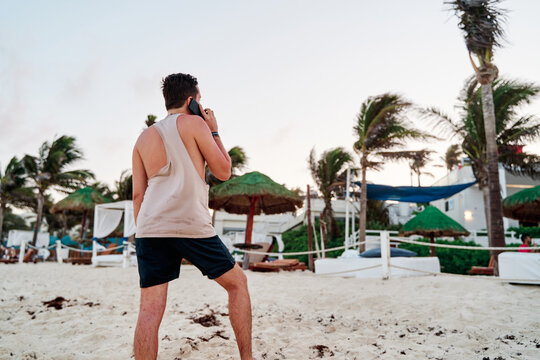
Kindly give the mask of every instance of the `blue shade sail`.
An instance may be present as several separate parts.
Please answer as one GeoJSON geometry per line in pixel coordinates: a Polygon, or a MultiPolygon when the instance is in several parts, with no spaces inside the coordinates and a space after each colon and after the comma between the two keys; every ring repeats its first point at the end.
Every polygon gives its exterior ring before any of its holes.
{"type": "MultiPolygon", "coordinates": [[[[367,184],[367,195],[368,199],[385,200],[392,200],[402,202],[425,203],[441,199],[447,198],[475,184],[476,180],[468,183],[455,185],[445,186],[420,187],[404,186],[399,186],[395,187],[391,186],[375,184],[367,184]]],[[[353,182],[360,187],[361,182],[353,182]]]]}

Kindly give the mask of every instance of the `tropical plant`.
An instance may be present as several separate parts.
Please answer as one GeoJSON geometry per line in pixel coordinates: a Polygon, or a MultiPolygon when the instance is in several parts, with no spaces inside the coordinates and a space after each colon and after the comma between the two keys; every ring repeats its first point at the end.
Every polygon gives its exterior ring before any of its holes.
{"type": "Polygon", "coordinates": [[[87,179],[94,178],[93,173],[89,170],[84,169],[70,170],[66,169],[83,158],[82,151],[76,146],[74,137],[64,135],[50,142],[44,142],[41,146],[37,156],[25,155],[23,159],[23,163],[27,173],[31,188],[33,188],[36,198],[36,219],[33,238],[33,243],[35,244],[38,232],[41,227],[43,214],[43,209],[47,193],[53,189],[65,192],[79,188],[86,184],[87,179]]]}
{"type": "MultiPolygon", "coordinates": [[[[231,178],[239,176],[241,171],[247,167],[248,158],[243,148],[238,146],[233,146],[228,152],[231,159],[231,178]]],[[[212,187],[219,184],[223,182],[213,175],[207,165],[205,168],[205,177],[208,184],[212,187]]]]}
{"type": "Polygon", "coordinates": [[[100,181],[96,181],[89,185],[100,193],[106,198],[110,201],[111,201],[115,200],[116,196],[116,192],[111,190],[107,184],[100,181]]]}
{"type": "Polygon", "coordinates": [[[62,237],[68,234],[71,229],[77,225],[81,224],[80,216],[71,211],[52,212],[54,202],[50,195],[46,195],[44,204],[43,209],[43,217],[47,224],[49,233],[53,234],[59,237],[62,237]]]}
{"type": "Polygon", "coordinates": [[[462,152],[459,144],[453,144],[448,147],[448,148],[445,153],[445,155],[443,159],[445,163],[448,172],[451,171],[460,164],[460,157],[462,154],[462,152]]]}
{"type": "MultiPolygon", "coordinates": [[[[361,179],[361,189],[359,237],[360,243],[365,241],[367,201],[367,190],[366,175],[368,170],[380,170],[387,159],[394,160],[402,158],[409,159],[414,155],[410,152],[398,151],[391,151],[405,146],[407,140],[422,139],[426,140],[433,137],[413,127],[406,118],[405,112],[412,104],[396,94],[386,93],[381,95],[370,97],[362,104],[360,111],[356,118],[354,133],[357,139],[353,147],[360,157],[361,179]]],[[[360,252],[364,249],[364,245],[360,245],[360,252]]]]}
{"type": "Polygon", "coordinates": [[[8,205],[20,206],[21,205],[26,205],[25,198],[31,196],[30,191],[25,187],[26,181],[26,176],[24,167],[21,161],[17,157],[13,157],[8,164],[3,174],[0,167],[0,234],[2,233],[4,217],[8,209],[8,205]]]}
{"type": "Polygon", "coordinates": [[[7,207],[4,213],[3,231],[0,234],[0,239],[5,238],[10,230],[29,230],[30,228],[23,217],[14,213],[10,207],[7,207]]]}
{"type": "MultiPolygon", "coordinates": [[[[499,0],[455,0],[446,2],[455,12],[459,19],[459,28],[462,30],[468,51],[470,60],[478,81],[481,85],[482,103],[486,144],[487,175],[489,184],[489,224],[488,229],[490,233],[489,244],[493,247],[503,247],[505,243],[498,166],[498,156],[497,151],[494,100],[492,89],[492,85],[498,76],[498,69],[492,62],[494,48],[500,47],[504,32],[502,26],[505,17],[504,11],[498,8],[499,0]],[[473,55],[477,58],[478,64],[474,62],[473,55]]],[[[494,257],[494,274],[498,276],[498,252],[491,252],[494,257]]]]}
{"type": "Polygon", "coordinates": [[[133,177],[131,171],[128,169],[122,172],[119,180],[115,182],[115,191],[113,192],[114,196],[113,195],[114,200],[118,201],[127,200],[133,200],[133,177]]]}
{"type": "Polygon", "coordinates": [[[321,157],[318,160],[314,149],[311,151],[308,162],[312,177],[318,189],[322,195],[325,205],[321,214],[321,217],[327,225],[327,232],[333,236],[339,236],[339,229],[336,225],[331,202],[332,198],[335,197],[339,188],[344,188],[345,186],[347,167],[353,164],[353,160],[352,155],[341,147],[337,147],[326,151],[322,153],[321,157]]]}
{"type": "Polygon", "coordinates": [[[145,120],[145,124],[149,127],[155,124],[157,117],[156,115],[149,114],[148,116],[147,114],[147,119],[145,120]]]}
{"type": "Polygon", "coordinates": [[[413,173],[417,175],[418,186],[421,186],[420,176],[424,175],[432,177],[435,176],[433,174],[423,170],[428,164],[431,160],[431,155],[435,151],[427,149],[420,150],[401,151],[387,152],[380,152],[380,154],[386,156],[387,159],[402,160],[407,160],[411,171],[411,186],[413,173]]]}
{"type": "MultiPolygon", "coordinates": [[[[530,103],[534,97],[540,93],[540,87],[530,83],[525,83],[509,80],[501,79],[494,82],[493,87],[494,110],[496,117],[496,134],[495,139],[497,146],[498,160],[507,171],[516,175],[525,175],[535,178],[540,178],[540,156],[523,151],[523,144],[529,141],[537,141],[540,137],[540,120],[532,115],[518,115],[518,110],[522,105],[530,103]]],[[[476,79],[473,77],[468,79],[458,99],[459,119],[455,120],[435,109],[430,111],[440,119],[437,125],[444,125],[443,129],[457,136],[461,141],[461,148],[464,154],[470,158],[473,173],[483,194],[487,227],[489,233],[491,229],[489,218],[490,214],[489,200],[488,167],[486,152],[487,146],[485,133],[482,95],[482,91],[476,79]]]]}

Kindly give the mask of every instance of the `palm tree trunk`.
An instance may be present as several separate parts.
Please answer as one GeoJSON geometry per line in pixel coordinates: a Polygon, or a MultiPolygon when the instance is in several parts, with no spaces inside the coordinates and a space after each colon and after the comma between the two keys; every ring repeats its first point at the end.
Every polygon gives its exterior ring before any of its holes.
{"type": "Polygon", "coordinates": [[[43,208],[45,199],[43,194],[39,192],[38,191],[37,198],[37,214],[32,243],[35,247],[37,244],[37,237],[39,230],[41,227],[43,211],[43,208]]]}
{"type": "Polygon", "coordinates": [[[420,176],[420,170],[417,174],[418,186],[419,187],[421,187],[420,176]]]}
{"type": "Polygon", "coordinates": [[[5,211],[7,207],[8,206],[4,203],[0,204],[0,240],[2,239],[2,235],[4,215],[5,211]]]}
{"type": "MultiPolygon", "coordinates": [[[[360,211],[359,232],[359,242],[361,243],[365,242],[366,236],[367,207],[367,190],[366,177],[367,169],[366,164],[362,160],[362,168],[361,191],[360,211]]],[[[359,244],[359,252],[363,252],[365,249],[365,244],[359,244]]]]}
{"type": "Polygon", "coordinates": [[[326,195],[324,199],[325,205],[325,207],[323,211],[324,217],[325,222],[327,225],[325,230],[327,234],[329,234],[333,236],[335,231],[333,221],[333,217],[331,200],[330,193],[327,197],[326,195]]]}
{"type": "MultiPolygon", "coordinates": [[[[482,85],[482,101],[486,142],[487,167],[488,175],[489,199],[489,206],[490,212],[489,216],[490,224],[490,233],[489,243],[491,247],[505,247],[504,229],[502,213],[502,202],[500,188],[498,166],[498,155],[496,139],[495,118],[492,88],[491,83],[482,85]]],[[[498,254],[503,251],[492,251],[493,260],[494,275],[498,277],[498,254]]]]}
{"type": "Polygon", "coordinates": [[[489,215],[490,217],[489,204],[489,190],[487,186],[485,186],[480,190],[482,190],[484,203],[484,207],[486,226],[488,238],[489,240],[491,237],[491,231],[490,220],[489,215]]]}

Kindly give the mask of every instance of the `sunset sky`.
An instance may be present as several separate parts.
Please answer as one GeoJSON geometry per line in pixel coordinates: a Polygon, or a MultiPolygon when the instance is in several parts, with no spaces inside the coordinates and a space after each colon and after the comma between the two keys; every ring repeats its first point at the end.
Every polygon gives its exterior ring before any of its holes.
{"type": "MultiPolygon", "coordinates": [[[[131,168],[131,150],[148,114],[156,114],[160,120],[166,114],[160,89],[160,80],[168,74],[178,72],[191,73],[199,79],[203,105],[215,111],[223,141],[227,148],[237,145],[244,148],[249,158],[249,170],[257,170],[290,187],[304,186],[312,181],[306,163],[313,146],[318,153],[340,145],[352,152],[354,120],[366,97],[387,92],[398,92],[417,105],[437,107],[456,117],[456,97],[472,70],[456,18],[441,1],[427,0],[401,1],[288,1],[91,1],[0,1],[0,163],[3,169],[13,155],[36,154],[41,143],[63,134],[75,136],[86,157],[76,167],[91,169],[100,181],[113,185],[123,170],[131,168]]],[[[538,45],[540,2],[525,0],[504,1],[502,6],[510,10],[506,26],[507,42],[494,55],[502,77],[540,83],[540,49],[538,45]]],[[[411,185],[407,164],[388,163],[382,172],[368,172],[368,181],[390,185],[411,185]]],[[[432,148],[438,151],[433,165],[443,165],[440,157],[455,138],[430,144],[410,143],[408,149],[432,148]]],[[[436,178],[424,177],[421,183],[428,185],[447,172],[444,168],[432,166],[428,169],[436,178]]],[[[540,115],[540,98],[522,109],[523,113],[540,115]]],[[[417,127],[438,133],[428,125],[411,116],[417,127]]],[[[531,144],[524,149],[540,154],[540,144],[531,144]]]]}

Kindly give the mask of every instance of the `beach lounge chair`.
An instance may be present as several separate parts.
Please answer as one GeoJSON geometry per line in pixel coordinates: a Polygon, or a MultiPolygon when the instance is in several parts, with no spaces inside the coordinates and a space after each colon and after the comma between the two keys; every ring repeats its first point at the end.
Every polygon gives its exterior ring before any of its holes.
{"type": "Polygon", "coordinates": [[[249,269],[253,271],[266,272],[277,272],[281,270],[288,271],[302,270],[303,271],[308,269],[305,263],[301,262],[297,259],[280,259],[270,262],[259,262],[251,264],[250,265],[249,269]]]}
{"type": "Polygon", "coordinates": [[[18,261],[17,249],[13,247],[6,247],[2,245],[1,247],[0,254],[0,263],[17,263],[18,261]]]}
{"type": "MultiPolygon", "coordinates": [[[[85,253],[73,250],[70,250],[70,256],[73,251],[73,255],[64,260],[66,261],[64,262],[70,263],[73,265],[91,265],[92,263],[92,253],[83,252],[85,253]]],[[[110,254],[115,250],[106,250],[99,254],[110,254]]],[[[112,243],[107,246],[107,248],[111,248],[116,246],[116,244],[112,243]]]]}
{"type": "MultiPolygon", "coordinates": [[[[251,253],[249,259],[250,263],[248,268],[253,271],[266,272],[277,272],[281,270],[291,271],[296,270],[303,270],[307,269],[306,265],[297,259],[280,259],[268,262],[268,255],[261,254],[261,255],[251,253]]],[[[273,244],[265,243],[258,243],[264,247],[253,251],[262,252],[271,252],[273,248],[273,244]]]]}
{"type": "Polygon", "coordinates": [[[486,267],[482,267],[474,266],[469,270],[469,274],[472,275],[484,275],[493,276],[494,274],[493,262],[493,258],[491,255],[489,263],[490,264],[486,267]]]}

